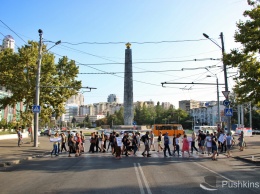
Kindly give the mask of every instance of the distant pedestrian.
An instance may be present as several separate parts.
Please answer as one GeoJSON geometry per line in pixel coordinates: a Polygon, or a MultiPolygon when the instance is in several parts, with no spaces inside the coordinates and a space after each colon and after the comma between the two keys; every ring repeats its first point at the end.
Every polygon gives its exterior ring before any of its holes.
{"type": "Polygon", "coordinates": [[[133,152],[134,156],[136,156],[136,152],[138,149],[138,144],[137,137],[138,133],[137,132],[135,133],[134,134],[132,138],[132,143],[134,154],[133,152]]]}
{"type": "Polygon", "coordinates": [[[217,157],[216,159],[218,150],[217,144],[218,140],[217,139],[217,135],[215,131],[212,138],[212,151],[213,153],[212,160],[217,160],[217,157]]]}
{"type": "Polygon", "coordinates": [[[95,153],[94,148],[96,144],[96,141],[95,132],[91,134],[90,143],[90,147],[89,152],[90,152],[94,153],[94,151],[95,153]]]}
{"type": "Polygon", "coordinates": [[[176,151],[177,151],[178,157],[180,156],[179,152],[180,148],[179,147],[180,135],[177,135],[176,140],[175,138],[176,150],[175,150],[174,150],[173,154],[174,156],[176,151]]]}
{"type": "Polygon", "coordinates": [[[61,133],[61,139],[62,137],[61,142],[61,154],[64,148],[65,152],[67,152],[66,144],[67,140],[66,139],[66,135],[63,133],[61,133]]]}
{"type": "Polygon", "coordinates": [[[151,130],[150,135],[150,149],[154,148],[153,149],[152,151],[155,151],[154,142],[154,134],[151,130]]]}
{"type": "Polygon", "coordinates": [[[226,141],[227,153],[227,155],[228,159],[231,155],[230,150],[231,150],[232,140],[232,136],[231,138],[230,133],[227,133],[226,141]]]}
{"type": "Polygon", "coordinates": [[[81,138],[79,133],[76,133],[75,137],[74,138],[75,142],[76,140],[76,150],[75,157],[77,157],[81,155],[81,138]]]}
{"type": "Polygon", "coordinates": [[[184,157],[184,153],[185,151],[188,152],[190,158],[189,146],[189,142],[187,138],[187,137],[186,133],[183,138],[182,154],[182,157],[184,157]]]}
{"type": "Polygon", "coordinates": [[[166,132],[166,134],[164,136],[164,157],[168,157],[166,154],[166,150],[168,150],[169,157],[170,156],[172,156],[169,145],[170,144],[170,140],[168,136],[168,132],[166,132]]]}
{"type": "Polygon", "coordinates": [[[200,141],[201,151],[202,149],[202,154],[204,154],[205,149],[205,145],[206,133],[205,135],[203,131],[200,131],[199,137],[200,141]]]}
{"type": "Polygon", "coordinates": [[[17,131],[18,139],[18,147],[20,147],[22,143],[22,131],[21,133],[22,128],[20,126],[17,131]]]}
{"type": "Polygon", "coordinates": [[[163,150],[162,143],[162,133],[160,130],[158,137],[158,141],[157,139],[158,143],[158,151],[156,152],[158,152],[163,150]]]}
{"type": "Polygon", "coordinates": [[[191,148],[191,154],[193,154],[193,149],[195,149],[198,154],[198,150],[195,146],[196,137],[196,133],[194,131],[192,134],[191,148]]]}
{"type": "Polygon", "coordinates": [[[81,143],[81,152],[84,152],[85,150],[85,137],[82,131],[80,131],[81,143]]]}
{"type": "Polygon", "coordinates": [[[206,140],[206,144],[208,155],[209,156],[211,154],[212,150],[212,140],[213,134],[211,134],[207,133],[206,140]]]}
{"type": "Polygon", "coordinates": [[[49,139],[51,140],[49,141],[53,142],[53,149],[51,153],[51,157],[53,154],[53,152],[55,156],[58,156],[59,150],[58,151],[59,147],[58,149],[58,144],[61,140],[61,139],[58,133],[55,133],[54,137],[49,139]]]}
{"type": "Polygon", "coordinates": [[[69,156],[67,157],[71,157],[71,154],[74,153],[76,142],[74,138],[74,135],[72,134],[70,134],[68,139],[69,151],[69,156]]]}
{"type": "Polygon", "coordinates": [[[243,151],[244,147],[244,133],[245,132],[241,131],[239,139],[239,143],[240,149],[238,150],[243,151]]]}
{"type": "Polygon", "coordinates": [[[96,152],[98,152],[98,149],[101,153],[101,148],[99,146],[99,137],[100,139],[98,132],[97,132],[95,136],[96,140],[96,146],[95,144],[96,148],[96,152]]]}
{"type": "Polygon", "coordinates": [[[142,136],[143,143],[144,141],[145,148],[142,154],[145,158],[145,155],[146,157],[145,152],[147,152],[147,157],[151,157],[151,154],[149,153],[150,149],[149,142],[150,138],[149,140],[149,133],[148,130],[144,136],[142,136]]]}
{"type": "Polygon", "coordinates": [[[122,143],[122,139],[123,138],[119,137],[119,134],[115,134],[114,132],[115,138],[112,140],[114,140],[113,144],[116,156],[116,159],[120,159],[121,157],[121,151],[122,143]]]}

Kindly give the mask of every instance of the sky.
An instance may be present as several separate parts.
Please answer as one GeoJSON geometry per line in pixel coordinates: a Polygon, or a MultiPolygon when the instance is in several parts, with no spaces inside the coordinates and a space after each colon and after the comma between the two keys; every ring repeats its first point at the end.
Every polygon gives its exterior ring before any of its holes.
{"type": "MultiPolygon", "coordinates": [[[[123,103],[124,93],[124,67],[126,43],[131,42],[133,69],[133,86],[134,102],[139,101],[169,102],[178,108],[178,102],[182,100],[217,101],[217,85],[207,85],[199,83],[209,83],[216,84],[216,77],[219,83],[220,100],[225,100],[223,95],[224,87],[224,80],[223,65],[221,61],[222,53],[220,48],[202,35],[205,33],[221,47],[221,41],[219,35],[223,31],[225,52],[241,46],[234,41],[234,34],[237,29],[236,24],[240,20],[244,20],[243,11],[251,9],[245,0],[191,0],[187,1],[167,0],[133,0],[129,1],[117,0],[73,0],[47,0],[43,1],[29,0],[24,1],[16,0],[2,0],[0,16],[0,42],[7,35],[14,36],[16,48],[23,46],[30,40],[39,41],[38,29],[42,29],[44,41],[48,48],[52,47],[53,43],[45,42],[61,40],[61,44],[50,49],[55,55],[56,61],[62,56],[66,56],[70,59],[75,61],[79,68],[79,74],[77,79],[82,81],[82,86],[97,88],[90,91],[83,89],[79,91],[84,93],[85,104],[89,104],[101,102],[106,102],[109,94],[117,94],[119,102],[123,103]],[[174,83],[166,84],[163,88],[161,82],[174,83]]],[[[234,84],[233,79],[238,70],[228,68],[227,72],[229,92],[234,84]]]]}

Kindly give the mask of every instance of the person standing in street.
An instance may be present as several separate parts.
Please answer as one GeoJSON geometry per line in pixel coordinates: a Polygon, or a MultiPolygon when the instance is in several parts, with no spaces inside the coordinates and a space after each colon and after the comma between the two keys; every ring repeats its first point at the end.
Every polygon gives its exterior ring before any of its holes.
{"type": "Polygon", "coordinates": [[[198,150],[195,146],[196,137],[196,133],[194,131],[192,134],[191,148],[191,154],[193,154],[193,149],[195,149],[198,154],[198,150]]]}
{"type": "Polygon", "coordinates": [[[151,130],[150,135],[150,148],[151,150],[153,146],[153,150],[151,151],[155,151],[154,142],[154,134],[151,130]]]}
{"type": "Polygon", "coordinates": [[[22,142],[22,136],[21,127],[19,127],[17,131],[18,139],[18,146],[19,148],[22,142]]]}
{"type": "Polygon", "coordinates": [[[160,130],[158,138],[158,151],[156,152],[159,152],[163,150],[162,145],[161,147],[162,143],[162,133],[160,130]]]}
{"type": "Polygon", "coordinates": [[[166,150],[168,150],[169,156],[172,156],[172,153],[171,155],[169,144],[170,144],[170,140],[168,136],[168,132],[166,132],[166,134],[164,136],[164,157],[168,157],[166,154],[166,150]]]}
{"type": "Polygon", "coordinates": [[[217,157],[216,159],[218,150],[217,144],[218,140],[217,139],[217,135],[215,131],[212,138],[212,151],[213,153],[212,160],[217,160],[217,157]]]}
{"type": "Polygon", "coordinates": [[[148,130],[144,136],[142,136],[143,143],[144,141],[145,148],[142,154],[145,158],[145,152],[147,152],[147,157],[151,157],[151,154],[149,154],[150,149],[149,146],[149,139],[150,141],[149,137],[149,133],[148,130]]]}
{"type": "Polygon", "coordinates": [[[62,152],[64,148],[65,152],[67,152],[66,143],[67,139],[66,141],[66,135],[63,133],[61,133],[61,139],[62,137],[61,142],[61,150],[60,150],[62,154],[62,152]]]}
{"type": "Polygon", "coordinates": [[[189,142],[187,138],[187,137],[186,133],[183,138],[182,154],[182,157],[184,157],[184,152],[187,151],[189,155],[190,158],[189,146],[189,142]]]}
{"type": "Polygon", "coordinates": [[[231,149],[232,142],[232,138],[230,134],[231,133],[227,133],[226,141],[227,153],[227,155],[228,159],[231,155],[230,151],[231,149]]]}
{"type": "Polygon", "coordinates": [[[176,150],[175,149],[173,154],[174,156],[176,151],[177,151],[178,157],[180,156],[179,152],[180,148],[179,147],[180,135],[177,135],[176,140],[175,138],[175,142],[176,150]]]}
{"type": "Polygon", "coordinates": [[[138,144],[137,137],[138,133],[137,132],[135,133],[134,134],[132,138],[132,143],[134,154],[133,152],[134,156],[136,156],[136,152],[138,149],[138,144]]]}

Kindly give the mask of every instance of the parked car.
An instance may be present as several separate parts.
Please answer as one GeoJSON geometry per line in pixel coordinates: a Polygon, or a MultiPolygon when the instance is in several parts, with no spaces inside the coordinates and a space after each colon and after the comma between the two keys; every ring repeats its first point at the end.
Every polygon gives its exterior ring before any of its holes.
{"type": "Polygon", "coordinates": [[[39,134],[42,136],[46,136],[45,135],[49,136],[49,130],[45,130],[39,134]]]}

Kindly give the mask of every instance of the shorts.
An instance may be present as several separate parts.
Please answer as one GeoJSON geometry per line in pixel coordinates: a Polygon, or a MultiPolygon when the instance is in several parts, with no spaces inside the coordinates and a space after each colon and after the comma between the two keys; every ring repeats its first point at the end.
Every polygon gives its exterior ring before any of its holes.
{"type": "Polygon", "coordinates": [[[216,145],[212,145],[212,152],[217,151],[217,146],[216,145]]]}
{"type": "Polygon", "coordinates": [[[158,141],[158,144],[161,145],[162,143],[162,141],[158,141]]]}
{"type": "Polygon", "coordinates": [[[200,142],[201,146],[204,146],[205,144],[205,140],[201,140],[200,142]]]}
{"type": "Polygon", "coordinates": [[[231,145],[227,145],[227,150],[230,150],[231,149],[231,145]]]}

